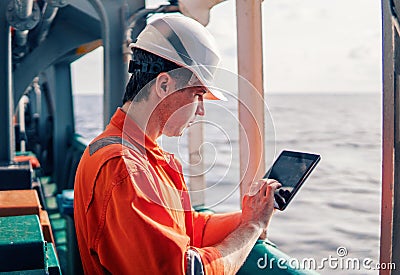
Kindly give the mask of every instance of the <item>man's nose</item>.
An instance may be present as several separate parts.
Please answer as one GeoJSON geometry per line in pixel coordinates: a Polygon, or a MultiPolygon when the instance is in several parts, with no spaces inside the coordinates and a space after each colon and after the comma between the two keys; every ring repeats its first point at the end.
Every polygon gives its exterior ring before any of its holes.
{"type": "Polygon", "coordinates": [[[205,115],[205,110],[204,105],[203,98],[200,98],[198,102],[197,108],[196,111],[196,115],[203,116],[205,115]]]}

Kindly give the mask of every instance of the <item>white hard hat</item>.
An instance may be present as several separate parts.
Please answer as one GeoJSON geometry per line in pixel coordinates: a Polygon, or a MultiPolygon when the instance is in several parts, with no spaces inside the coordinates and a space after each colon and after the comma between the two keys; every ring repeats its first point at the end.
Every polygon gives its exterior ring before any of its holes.
{"type": "Polygon", "coordinates": [[[192,71],[202,84],[207,87],[209,91],[204,98],[226,100],[226,97],[218,90],[212,89],[215,73],[220,60],[220,56],[214,39],[205,27],[196,21],[188,17],[181,15],[176,14],[165,16],[155,20],[147,25],[143,31],[139,35],[136,42],[129,46],[145,50],[175,63],[192,71]]]}

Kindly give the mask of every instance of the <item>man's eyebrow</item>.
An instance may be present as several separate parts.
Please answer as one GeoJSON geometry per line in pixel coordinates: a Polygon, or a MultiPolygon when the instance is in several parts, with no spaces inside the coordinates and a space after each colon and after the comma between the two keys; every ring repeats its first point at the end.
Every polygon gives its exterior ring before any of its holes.
{"type": "Polygon", "coordinates": [[[208,90],[206,87],[200,86],[196,88],[196,93],[201,92],[204,94],[205,94],[209,91],[208,90]]]}
{"type": "Polygon", "coordinates": [[[208,89],[207,88],[203,88],[200,90],[204,93],[202,94],[206,94],[208,91],[208,89]]]}

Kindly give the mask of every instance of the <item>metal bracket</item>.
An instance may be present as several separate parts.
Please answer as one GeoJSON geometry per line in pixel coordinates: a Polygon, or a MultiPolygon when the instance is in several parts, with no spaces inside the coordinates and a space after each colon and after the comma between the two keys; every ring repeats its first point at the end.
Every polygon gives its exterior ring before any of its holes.
{"type": "Polygon", "coordinates": [[[26,18],[20,18],[18,15],[17,10],[14,4],[15,0],[10,0],[8,4],[6,15],[7,20],[10,25],[16,29],[21,31],[26,30],[30,30],[34,28],[38,23],[40,20],[40,10],[39,5],[35,2],[33,2],[33,6],[31,15],[30,15],[26,18]]]}
{"type": "Polygon", "coordinates": [[[46,0],[46,2],[50,5],[54,7],[58,7],[61,8],[66,6],[67,4],[68,6],[68,0],[46,0]]]}
{"type": "Polygon", "coordinates": [[[392,24],[395,28],[399,36],[400,36],[400,26],[399,21],[396,10],[395,9],[395,4],[393,0],[390,0],[389,4],[390,6],[390,10],[391,14],[392,24]]]}

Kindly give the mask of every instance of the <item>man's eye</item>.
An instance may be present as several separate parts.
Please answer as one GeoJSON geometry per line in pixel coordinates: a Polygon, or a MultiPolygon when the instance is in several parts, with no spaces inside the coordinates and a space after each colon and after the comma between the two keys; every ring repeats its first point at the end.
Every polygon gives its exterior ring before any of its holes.
{"type": "Polygon", "coordinates": [[[206,90],[201,90],[197,92],[196,95],[203,96],[206,94],[206,90]]]}

